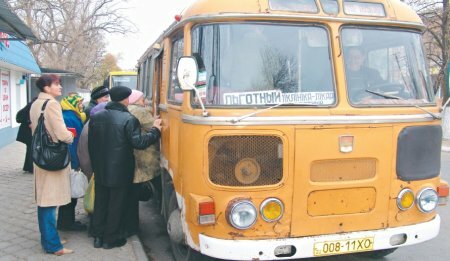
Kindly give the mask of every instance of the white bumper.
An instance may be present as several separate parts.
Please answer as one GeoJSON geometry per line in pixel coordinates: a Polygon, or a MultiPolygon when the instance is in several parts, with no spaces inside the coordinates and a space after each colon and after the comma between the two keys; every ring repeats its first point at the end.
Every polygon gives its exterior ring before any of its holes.
{"type": "Polygon", "coordinates": [[[428,222],[419,224],[394,228],[357,232],[295,238],[270,239],[262,240],[227,240],[214,238],[203,235],[199,235],[200,247],[200,251],[202,254],[217,258],[233,260],[276,260],[314,257],[313,248],[315,242],[334,241],[361,238],[374,237],[374,250],[386,249],[420,243],[432,239],[438,235],[440,227],[440,216],[436,215],[434,219],[428,222]],[[284,245],[293,245],[297,250],[293,256],[289,257],[275,257],[274,252],[275,248],[284,245]],[[390,243],[391,236],[403,233],[407,235],[407,239],[405,243],[398,246],[392,246],[390,243]]]}

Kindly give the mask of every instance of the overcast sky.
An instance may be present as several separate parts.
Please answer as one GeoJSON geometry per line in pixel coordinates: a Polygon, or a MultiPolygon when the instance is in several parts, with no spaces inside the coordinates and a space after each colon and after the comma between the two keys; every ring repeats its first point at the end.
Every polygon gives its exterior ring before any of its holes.
{"type": "Polygon", "coordinates": [[[137,34],[119,35],[106,35],[107,48],[107,52],[120,56],[119,65],[122,69],[134,69],[137,61],[145,51],[157,38],[174,20],[175,15],[181,13],[183,9],[196,0],[166,0],[162,1],[140,0],[130,0],[122,5],[128,9],[124,11],[124,15],[135,24],[138,30],[137,34]]]}

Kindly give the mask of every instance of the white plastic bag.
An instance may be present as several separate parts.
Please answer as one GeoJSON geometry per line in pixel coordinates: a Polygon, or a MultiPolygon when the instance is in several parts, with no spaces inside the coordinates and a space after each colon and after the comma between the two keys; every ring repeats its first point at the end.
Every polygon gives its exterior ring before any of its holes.
{"type": "Polygon", "coordinates": [[[80,171],[71,170],[70,174],[71,188],[71,197],[74,198],[79,198],[84,197],[86,190],[88,186],[88,181],[86,176],[80,171]]]}

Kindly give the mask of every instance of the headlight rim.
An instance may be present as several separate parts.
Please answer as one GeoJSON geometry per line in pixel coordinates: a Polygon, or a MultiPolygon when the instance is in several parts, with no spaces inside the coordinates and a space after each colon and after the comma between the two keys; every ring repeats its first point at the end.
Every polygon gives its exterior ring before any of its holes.
{"type": "Polygon", "coordinates": [[[244,230],[248,229],[252,227],[256,224],[258,217],[258,211],[255,205],[251,200],[247,199],[235,199],[230,202],[229,205],[228,209],[229,209],[227,217],[228,221],[229,224],[234,228],[240,230],[244,230]],[[232,216],[233,212],[237,206],[244,203],[248,204],[253,207],[255,214],[254,220],[253,221],[250,225],[245,227],[241,227],[237,225],[233,222],[232,216]]]}
{"type": "Polygon", "coordinates": [[[438,206],[439,196],[436,190],[430,187],[427,187],[422,189],[417,193],[416,200],[416,204],[419,211],[425,214],[428,214],[436,210],[437,206],[438,206]],[[431,191],[436,195],[437,199],[435,207],[431,210],[428,211],[424,210],[420,203],[420,199],[424,192],[426,192],[427,191],[431,191]]]}
{"type": "Polygon", "coordinates": [[[283,217],[284,213],[284,206],[283,202],[279,199],[274,197],[271,197],[266,199],[261,203],[260,208],[260,214],[262,219],[267,222],[271,223],[275,222],[279,220],[283,217]],[[268,219],[264,216],[263,211],[264,208],[270,201],[274,201],[278,203],[281,207],[281,213],[277,219],[272,220],[268,219]]]}
{"type": "Polygon", "coordinates": [[[412,189],[408,188],[404,188],[406,189],[401,190],[398,195],[397,198],[397,206],[400,210],[405,211],[411,209],[414,205],[414,203],[416,203],[417,198],[414,193],[412,189]],[[411,192],[414,198],[413,203],[408,208],[404,208],[401,204],[401,200],[404,194],[408,193],[406,192],[411,192]]]}

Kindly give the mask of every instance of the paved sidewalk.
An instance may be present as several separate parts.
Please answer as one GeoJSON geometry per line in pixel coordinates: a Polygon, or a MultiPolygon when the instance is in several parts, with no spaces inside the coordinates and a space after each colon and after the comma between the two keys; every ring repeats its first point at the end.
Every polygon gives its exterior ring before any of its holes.
{"type": "MultiPolygon", "coordinates": [[[[37,220],[37,207],[34,201],[33,182],[33,175],[23,173],[22,168],[25,150],[25,146],[21,143],[16,142],[0,149],[0,257],[0,261],[7,260],[106,260],[138,260],[133,249],[133,238],[128,239],[127,243],[124,247],[108,250],[100,249],[96,249],[92,247],[93,239],[88,237],[86,232],[60,232],[61,237],[68,240],[66,247],[75,250],[75,253],[61,257],[43,253],[40,243],[40,235],[37,220]]],[[[77,220],[87,224],[87,216],[84,211],[82,199],[79,199],[77,207],[77,220]]]]}

